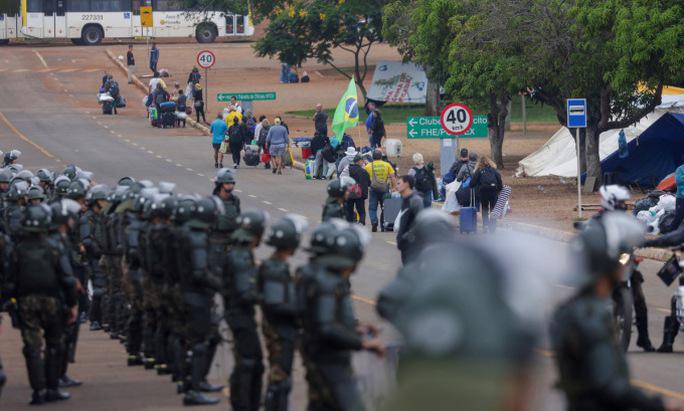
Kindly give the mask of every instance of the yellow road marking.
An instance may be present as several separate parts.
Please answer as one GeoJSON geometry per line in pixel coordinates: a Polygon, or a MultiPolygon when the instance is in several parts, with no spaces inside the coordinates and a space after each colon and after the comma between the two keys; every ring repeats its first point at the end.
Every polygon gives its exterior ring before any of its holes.
{"type": "Polygon", "coordinates": [[[376,301],[360,296],[354,294],[353,296],[352,294],[352,299],[354,300],[368,304],[372,306],[374,306],[377,304],[376,301]]]}
{"type": "Polygon", "coordinates": [[[0,119],[22,140],[29,144],[35,148],[47,157],[53,159],[57,158],[46,149],[40,145],[34,142],[27,137],[16,128],[6,117],[1,111],[0,114],[0,119]]]}
{"type": "Polygon", "coordinates": [[[648,383],[644,381],[634,379],[630,382],[636,386],[655,393],[672,398],[680,400],[684,400],[684,393],[679,392],[671,390],[652,384],[648,383]]]}

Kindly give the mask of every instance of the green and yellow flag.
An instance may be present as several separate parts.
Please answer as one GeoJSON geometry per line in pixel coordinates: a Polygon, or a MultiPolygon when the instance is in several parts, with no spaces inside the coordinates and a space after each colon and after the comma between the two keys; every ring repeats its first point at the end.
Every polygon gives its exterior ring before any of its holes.
{"type": "Polygon", "coordinates": [[[334,135],[331,139],[331,146],[336,147],[341,143],[344,133],[347,128],[355,127],[358,123],[359,117],[359,112],[356,87],[354,79],[352,78],[344,94],[339,102],[334,115],[332,123],[332,128],[334,135]]]}

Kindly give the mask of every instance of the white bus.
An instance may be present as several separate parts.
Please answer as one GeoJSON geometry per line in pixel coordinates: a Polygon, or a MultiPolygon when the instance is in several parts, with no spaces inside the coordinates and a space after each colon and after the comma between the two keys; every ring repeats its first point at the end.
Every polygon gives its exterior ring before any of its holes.
{"type": "Polygon", "coordinates": [[[193,11],[183,8],[183,0],[142,0],[142,5],[151,5],[153,10],[153,28],[142,28],[140,17],[141,0],[21,0],[21,35],[30,38],[46,39],[59,38],[69,38],[76,44],[95,45],[106,39],[145,37],[195,37],[199,43],[212,43],[217,37],[236,36],[250,36],[255,32],[249,16],[238,15],[216,11],[193,11]]]}
{"type": "Polygon", "coordinates": [[[10,39],[20,37],[22,37],[21,32],[21,24],[22,20],[20,15],[9,15],[0,13],[0,45],[9,43],[10,39]]]}

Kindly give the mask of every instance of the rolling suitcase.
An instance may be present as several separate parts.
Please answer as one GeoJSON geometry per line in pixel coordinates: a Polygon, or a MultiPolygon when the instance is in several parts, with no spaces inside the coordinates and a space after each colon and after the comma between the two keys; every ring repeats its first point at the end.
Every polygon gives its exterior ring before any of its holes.
{"type": "Polygon", "coordinates": [[[161,117],[161,127],[165,128],[170,127],[175,127],[176,119],[176,117],[175,112],[162,112],[161,117]]]}
{"type": "Polygon", "coordinates": [[[392,231],[396,219],[401,210],[402,202],[402,197],[395,197],[393,198],[388,198],[384,199],[381,215],[381,223],[383,228],[388,231],[392,231]]]}
{"type": "MultiPolygon", "coordinates": [[[[465,234],[477,233],[477,207],[470,207],[461,207],[460,210],[459,221],[460,233],[465,234]]],[[[472,189],[470,191],[470,204],[473,205],[474,203],[474,193],[472,189]]]]}

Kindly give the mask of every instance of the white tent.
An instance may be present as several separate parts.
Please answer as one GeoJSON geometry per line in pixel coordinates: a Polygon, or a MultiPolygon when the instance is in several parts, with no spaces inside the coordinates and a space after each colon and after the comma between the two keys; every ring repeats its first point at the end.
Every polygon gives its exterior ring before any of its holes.
{"type": "MultiPolygon", "coordinates": [[[[568,128],[562,127],[539,149],[519,162],[519,166],[516,175],[538,177],[547,176],[573,177],[577,175],[577,163],[575,141],[568,128]]],[[[662,95],[662,105],[657,106],[655,110],[644,117],[637,123],[624,129],[625,134],[628,142],[636,138],[645,130],[665,113],[670,112],[684,113],[684,93],[674,95],[662,95]]],[[[601,160],[618,150],[618,137],[620,129],[605,131],[600,135],[599,148],[599,154],[601,160]]]]}

